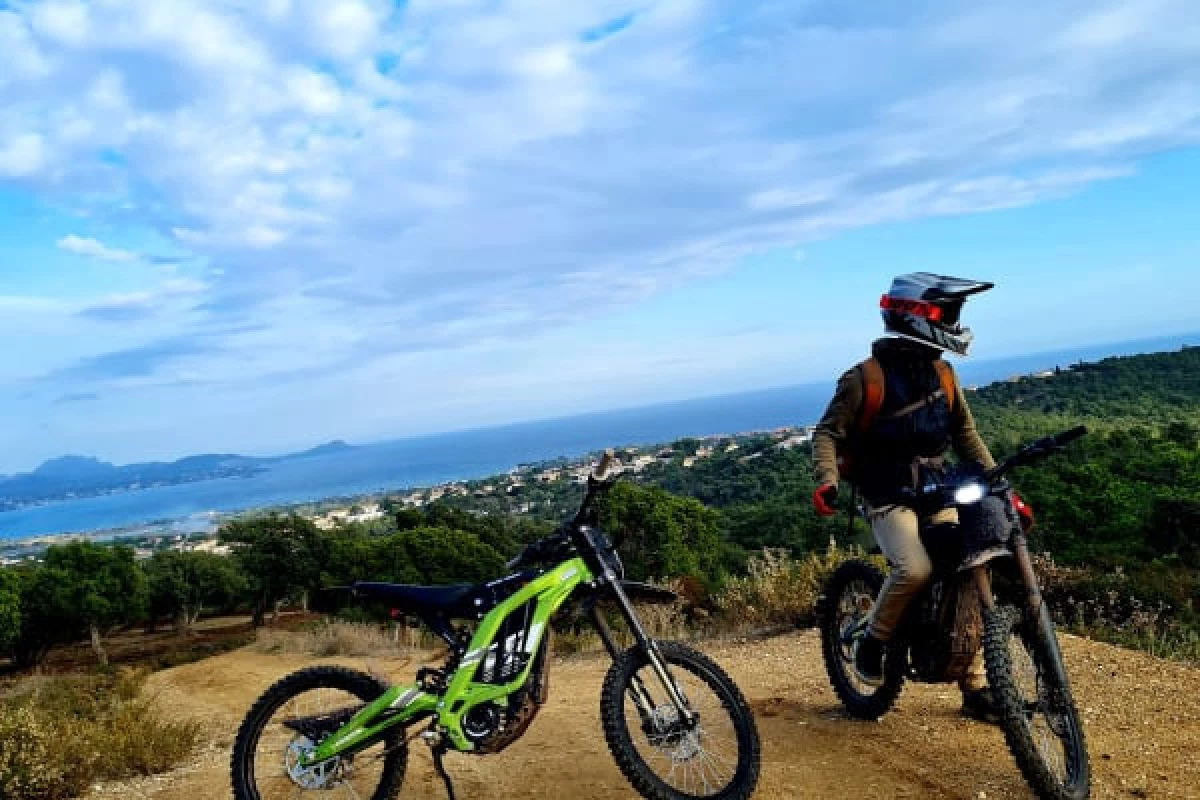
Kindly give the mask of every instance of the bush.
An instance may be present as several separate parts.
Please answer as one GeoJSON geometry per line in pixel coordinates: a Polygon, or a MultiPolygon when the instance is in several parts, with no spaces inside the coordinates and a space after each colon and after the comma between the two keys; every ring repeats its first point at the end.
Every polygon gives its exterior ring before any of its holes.
{"type": "MultiPolygon", "coordinates": [[[[716,600],[724,626],[738,628],[777,629],[812,625],[815,620],[816,605],[826,580],[842,563],[851,558],[865,558],[863,552],[857,548],[830,548],[823,552],[811,553],[795,559],[782,550],[765,549],[759,554],[751,556],[747,564],[747,575],[731,578],[716,600]]],[[[870,560],[882,569],[887,569],[883,557],[871,556],[870,560]]]]}
{"type": "Polygon", "coordinates": [[[0,704],[0,796],[33,800],[56,800],[80,795],[96,781],[154,774],[175,767],[192,753],[201,738],[198,724],[168,716],[140,691],[145,674],[128,672],[117,675],[54,678],[25,684],[0,704]]]}
{"type": "Polygon", "coordinates": [[[1196,600],[1200,593],[1200,573],[1176,564],[1158,562],[1103,570],[1058,565],[1048,555],[1040,555],[1034,562],[1044,594],[1058,624],[1067,630],[1096,639],[1146,651],[1152,655],[1200,664],[1200,617],[1197,613],[1196,600]]]}

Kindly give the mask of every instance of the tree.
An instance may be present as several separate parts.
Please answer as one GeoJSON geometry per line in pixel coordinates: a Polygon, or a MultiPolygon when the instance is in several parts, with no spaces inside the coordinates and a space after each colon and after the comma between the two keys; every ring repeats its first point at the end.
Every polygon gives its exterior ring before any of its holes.
{"type": "Polygon", "coordinates": [[[152,628],[161,616],[173,617],[177,631],[189,631],[204,607],[226,607],[232,605],[245,590],[248,583],[235,560],[210,553],[193,551],[189,552],[163,551],[154,554],[144,565],[149,587],[149,627],[152,628]]]}
{"type": "Polygon", "coordinates": [[[624,482],[613,487],[606,497],[601,515],[601,526],[617,543],[629,577],[637,579],[689,576],[699,578],[709,589],[716,588],[723,576],[724,547],[719,530],[719,514],[696,500],[676,496],[657,488],[647,488],[624,482]]]}
{"type": "Polygon", "coordinates": [[[89,542],[74,542],[47,548],[42,565],[20,569],[21,585],[20,605],[22,621],[16,652],[19,662],[38,665],[54,645],[72,641],[87,634],[101,666],[109,662],[102,638],[111,628],[140,618],[146,606],[147,590],[145,577],[135,563],[133,550],[126,546],[104,546],[89,542]]]}
{"type": "Polygon", "coordinates": [[[21,619],[20,614],[20,593],[18,580],[16,574],[9,570],[0,570],[0,653],[8,652],[19,636],[21,619]]]}
{"type": "Polygon", "coordinates": [[[266,611],[291,596],[304,592],[317,585],[325,555],[325,544],[319,530],[312,521],[295,514],[284,516],[273,513],[268,515],[236,520],[227,523],[219,532],[220,541],[229,545],[246,578],[252,600],[252,620],[256,627],[263,624],[266,611]]]}
{"type": "Polygon", "coordinates": [[[380,562],[387,574],[395,575],[395,580],[407,580],[417,583],[433,585],[460,582],[482,582],[502,575],[505,560],[498,550],[487,543],[474,533],[442,527],[423,527],[379,540],[381,548],[380,562]]]}

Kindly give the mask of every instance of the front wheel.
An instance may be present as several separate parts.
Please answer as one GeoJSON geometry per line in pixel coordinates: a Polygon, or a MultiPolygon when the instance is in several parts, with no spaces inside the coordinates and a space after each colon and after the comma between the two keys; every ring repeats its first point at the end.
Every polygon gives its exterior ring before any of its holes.
{"type": "Polygon", "coordinates": [[[1050,620],[1030,620],[1015,607],[1002,606],[984,613],[984,652],[988,676],[994,696],[1001,709],[1001,720],[1007,744],[1024,776],[1037,795],[1045,800],[1084,800],[1090,792],[1090,771],[1081,722],[1071,694],[1050,620]]]}
{"type": "Polygon", "coordinates": [[[903,652],[898,648],[889,648],[885,653],[883,681],[879,683],[869,682],[860,675],[854,664],[858,646],[865,635],[869,613],[884,582],[884,575],[871,564],[857,560],[849,560],[841,565],[825,583],[819,616],[823,659],[831,685],[849,715],[859,719],[876,720],[892,708],[903,686],[906,664],[903,652]]]}
{"type": "Polygon", "coordinates": [[[388,687],[366,673],[338,667],[315,667],[294,672],[271,686],[250,709],[238,732],[231,757],[232,787],[235,800],[292,800],[305,797],[392,800],[399,791],[407,760],[403,728],[393,730],[385,739],[351,756],[338,757],[305,768],[301,758],[344,724],[364,704],[376,699],[388,687]]]}
{"type": "Polygon", "coordinates": [[[608,747],[621,770],[641,796],[655,800],[689,800],[693,798],[718,798],[722,800],[743,800],[753,793],[760,771],[760,743],[753,715],[735,682],[715,663],[702,653],[677,642],[659,642],[657,647],[669,675],[694,718],[689,722],[679,712],[659,674],[642,648],[633,647],[616,658],[605,679],[601,701],[601,716],[608,747]]]}

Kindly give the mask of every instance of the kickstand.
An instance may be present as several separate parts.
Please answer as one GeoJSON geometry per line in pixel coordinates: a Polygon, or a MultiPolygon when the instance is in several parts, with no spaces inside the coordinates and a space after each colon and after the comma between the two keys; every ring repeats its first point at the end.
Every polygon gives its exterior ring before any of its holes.
{"type": "Polygon", "coordinates": [[[445,769],[443,761],[443,755],[447,749],[444,744],[440,744],[432,748],[432,756],[434,765],[437,772],[443,780],[448,796],[448,800],[456,800],[455,794],[451,780],[445,769]]]}

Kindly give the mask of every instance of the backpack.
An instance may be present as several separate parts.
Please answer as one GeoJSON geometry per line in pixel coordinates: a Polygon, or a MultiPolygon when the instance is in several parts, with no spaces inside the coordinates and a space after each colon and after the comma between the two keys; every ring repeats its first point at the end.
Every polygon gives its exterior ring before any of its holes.
{"type": "MultiPolygon", "coordinates": [[[[870,357],[856,366],[863,384],[863,399],[858,410],[854,428],[846,440],[839,444],[838,461],[839,474],[845,480],[854,482],[853,458],[851,453],[853,440],[869,431],[878,416],[884,401],[886,383],[882,366],[876,358],[870,357]]],[[[939,379],[941,395],[946,398],[949,411],[953,413],[957,395],[955,377],[949,364],[939,358],[933,362],[939,379]]],[[[897,411],[894,416],[902,416],[929,400],[924,397],[918,404],[897,411]]]]}

